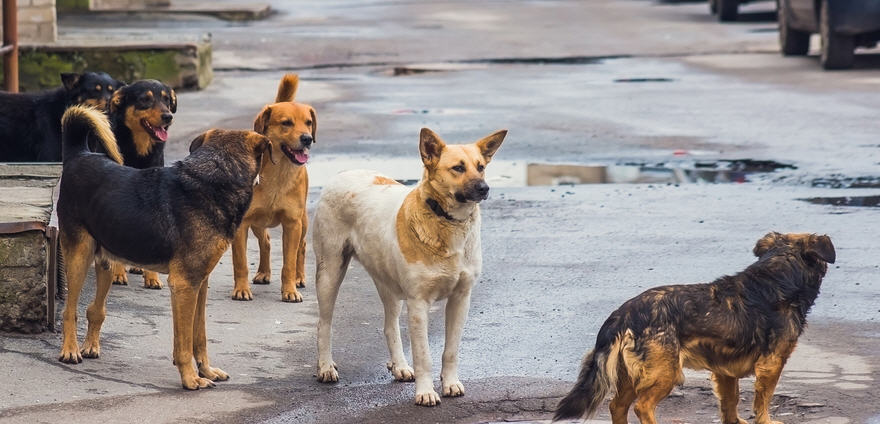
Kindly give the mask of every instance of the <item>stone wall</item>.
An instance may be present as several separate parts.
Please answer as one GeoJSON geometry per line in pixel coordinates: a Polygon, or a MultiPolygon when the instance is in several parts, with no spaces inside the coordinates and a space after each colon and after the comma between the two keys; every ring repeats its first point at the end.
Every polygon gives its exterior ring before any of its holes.
{"type": "Polygon", "coordinates": [[[21,233],[0,235],[0,331],[17,331],[27,333],[35,333],[43,331],[47,326],[48,302],[48,285],[47,272],[48,268],[47,241],[43,231],[26,231],[21,233]]]}
{"type": "Polygon", "coordinates": [[[36,43],[45,43],[57,41],[57,27],[56,0],[17,0],[17,7],[19,44],[36,43]]]}

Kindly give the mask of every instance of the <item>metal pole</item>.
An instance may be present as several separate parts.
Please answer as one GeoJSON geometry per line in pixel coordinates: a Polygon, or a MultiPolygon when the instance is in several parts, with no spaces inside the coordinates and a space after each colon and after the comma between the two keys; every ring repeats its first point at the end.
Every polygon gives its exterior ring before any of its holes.
{"type": "Polygon", "coordinates": [[[18,55],[17,7],[15,0],[2,0],[3,34],[3,42],[2,49],[4,57],[3,63],[4,77],[4,86],[6,91],[14,93],[18,91],[19,84],[18,55]]]}

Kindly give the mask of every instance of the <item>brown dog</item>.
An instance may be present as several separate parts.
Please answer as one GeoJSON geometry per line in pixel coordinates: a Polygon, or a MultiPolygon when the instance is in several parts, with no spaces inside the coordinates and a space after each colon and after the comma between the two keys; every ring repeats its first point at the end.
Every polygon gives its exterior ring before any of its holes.
{"type": "Polygon", "coordinates": [[[283,263],[281,275],[281,299],[286,302],[302,302],[302,296],[296,288],[305,286],[305,238],[308,223],[307,219],[306,202],[308,190],[308,176],[305,165],[309,157],[309,150],[315,139],[317,126],[315,110],[309,105],[293,102],[298,84],[298,75],[286,74],[279,85],[275,104],[265,106],[255,120],[254,131],[266,136],[273,142],[274,157],[279,158],[277,163],[264,162],[260,173],[259,182],[254,188],[253,199],[233,242],[234,289],[231,297],[236,300],[252,300],[253,296],[248,282],[247,249],[247,232],[249,228],[259,241],[260,257],[258,269],[253,284],[269,284],[271,275],[269,235],[267,229],[281,224],[283,231],[283,263]]]}
{"type": "Polygon", "coordinates": [[[578,380],[572,390],[558,405],[554,420],[592,416],[609,390],[615,393],[609,405],[613,424],[626,424],[630,406],[634,401],[636,414],[642,424],[656,424],[654,411],[658,403],[668,395],[674,386],[683,383],[682,367],[711,370],[723,424],[748,424],[736,414],[739,397],[739,378],[755,375],[754,411],[756,424],[782,424],[769,419],[768,407],[783,368],[806,324],[806,317],[818,294],[828,263],[834,263],[837,256],[829,236],[810,234],[783,234],[771,232],[758,241],[753,251],[759,259],[742,272],[705,284],[664,286],[650,289],[625,303],[606,320],[598,333],[595,348],[584,359],[578,380]]]}
{"type": "Polygon", "coordinates": [[[251,200],[254,181],[258,175],[263,153],[269,151],[271,161],[271,143],[266,137],[250,131],[209,131],[193,141],[188,157],[170,167],[139,169],[124,166],[105,115],[93,109],[73,106],[63,116],[63,175],[57,209],[61,248],[64,256],[69,293],[63,316],[63,340],[59,361],[78,364],[84,358],[96,358],[100,355],[99,333],[106,314],[105,303],[111,284],[110,260],[132,264],[169,274],[174,332],[173,361],[177,365],[184,389],[196,389],[213,386],[215,381],[228,380],[228,374],[210,365],[206,348],[206,298],[209,275],[227,248],[251,200]],[[76,316],[78,299],[89,265],[96,260],[96,298],[87,310],[88,332],[81,348],[77,343],[76,316]],[[89,152],[85,139],[90,132],[97,136],[110,157],[89,152]]]}

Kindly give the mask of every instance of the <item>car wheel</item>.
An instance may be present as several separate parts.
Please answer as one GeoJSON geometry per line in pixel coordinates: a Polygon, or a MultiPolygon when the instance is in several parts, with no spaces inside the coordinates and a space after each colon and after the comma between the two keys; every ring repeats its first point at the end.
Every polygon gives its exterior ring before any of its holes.
{"type": "Polygon", "coordinates": [[[852,67],[854,60],[854,56],[855,46],[854,37],[836,32],[831,28],[828,4],[828,0],[823,0],[820,13],[820,33],[822,46],[821,47],[820,62],[824,69],[844,69],[852,67]]]}
{"type": "Polygon", "coordinates": [[[716,0],[719,21],[724,22],[729,22],[736,21],[738,14],[738,9],[740,0],[716,0]]]}
{"type": "Polygon", "coordinates": [[[717,0],[708,0],[708,1],[710,12],[713,16],[714,15],[718,13],[718,7],[717,0]]]}
{"type": "Polygon", "coordinates": [[[781,2],[777,9],[780,47],[781,51],[784,56],[803,56],[808,53],[811,34],[809,32],[797,30],[789,26],[788,19],[784,2],[781,2]]]}

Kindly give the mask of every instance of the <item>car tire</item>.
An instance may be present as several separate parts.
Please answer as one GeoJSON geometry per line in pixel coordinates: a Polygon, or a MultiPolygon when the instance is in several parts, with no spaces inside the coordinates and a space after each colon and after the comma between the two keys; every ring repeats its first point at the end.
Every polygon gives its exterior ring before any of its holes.
{"type": "Polygon", "coordinates": [[[819,20],[821,44],[820,57],[820,62],[823,68],[827,70],[836,69],[846,69],[853,66],[855,51],[855,42],[854,37],[836,32],[831,28],[828,4],[829,0],[823,0],[821,5],[820,18],[819,20]]]}
{"type": "Polygon", "coordinates": [[[788,18],[784,2],[781,2],[777,8],[779,35],[779,42],[781,51],[784,56],[806,56],[809,50],[810,40],[811,35],[810,32],[802,31],[790,27],[788,23],[788,18]]]}
{"type": "Polygon", "coordinates": [[[718,5],[717,0],[708,0],[709,7],[710,13],[715,16],[718,12],[718,5]]]}
{"type": "Polygon", "coordinates": [[[740,0],[715,0],[717,5],[718,19],[722,22],[732,22],[737,20],[738,15],[738,11],[740,0]]]}

